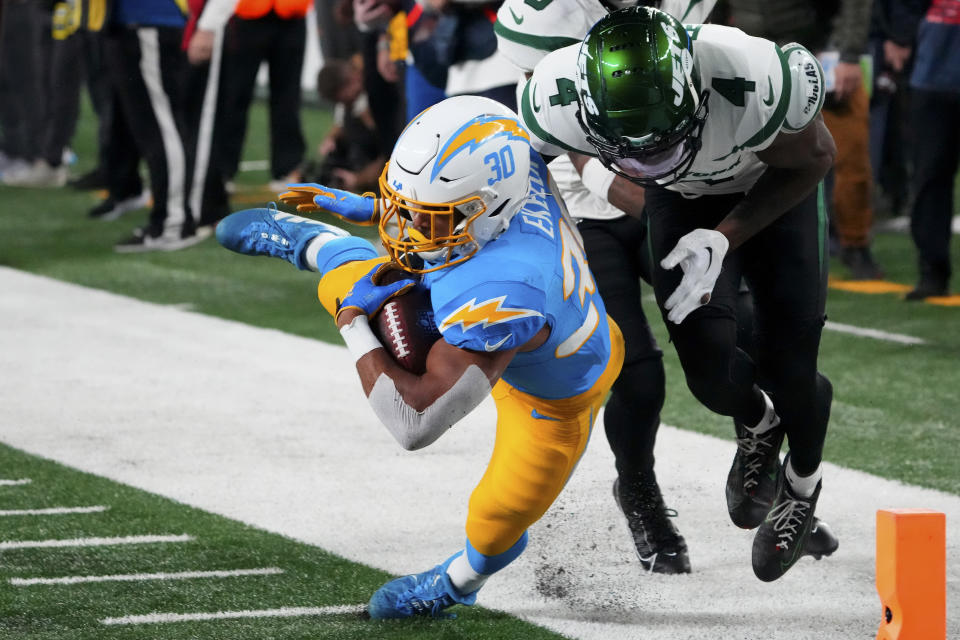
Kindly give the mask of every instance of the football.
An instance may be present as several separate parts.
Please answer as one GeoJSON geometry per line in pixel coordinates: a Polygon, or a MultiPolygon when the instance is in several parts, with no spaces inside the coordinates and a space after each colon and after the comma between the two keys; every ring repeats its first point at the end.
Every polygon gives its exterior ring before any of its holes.
{"type": "Polygon", "coordinates": [[[403,294],[392,299],[372,318],[371,325],[375,334],[396,362],[405,369],[416,374],[422,374],[426,369],[426,362],[429,351],[440,335],[435,322],[429,290],[418,285],[403,294]]]}

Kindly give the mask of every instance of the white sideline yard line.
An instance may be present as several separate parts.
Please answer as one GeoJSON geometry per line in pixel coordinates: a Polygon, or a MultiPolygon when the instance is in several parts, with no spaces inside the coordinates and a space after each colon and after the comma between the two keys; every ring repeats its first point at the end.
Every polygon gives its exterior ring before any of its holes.
{"type": "Polygon", "coordinates": [[[892,342],[909,345],[915,345],[926,344],[926,341],[920,338],[902,334],[887,332],[880,330],[860,327],[829,321],[827,321],[824,328],[842,333],[892,342]]]}
{"type": "Polygon", "coordinates": [[[0,479],[0,486],[19,486],[29,484],[33,481],[29,478],[23,478],[21,479],[0,479]]]}
{"type": "Polygon", "coordinates": [[[239,171],[243,172],[265,170],[269,168],[269,160],[247,160],[239,162],[239,171]]]}
{"type": "Polygon", "coordinates": [[[358,605],[342,605],[322,607],[286,607],[274,609],[207,612],[183,614],[173,613],[154,613],[101,619],[100,622],[105,625],[124,625],[180,622],[248,618],[317,616],[362,613],[366,608],[365,604],[358,605]]]}
{"type": "Polygon", "coordinates": [[[206,578],[218,578],[275,575],[285,573],[281,568],[274,567],[249,569],[192,571],[162,573],[121,574],[94,576],[69,576],[53,578],[10,578],[9,583],[14,586],[53,585],[61,585],[85,583],[163,580],[176,580],[206,578]]]}
{"type": "Polygon", "coordinates": [[[97,506],[77,507],[56,507],[33,509],[0,510],[0,517],[7,516],[44,515],[77,514],[104,512],[110,508],[108,506],[96,505],[97,506]]]}
{"type": "MultiPolygon", "coordinates": [[[[830,321],[825,322],[825,329],[856,336],[870,338],[897,343],[909,345],[917,345],[926,344],[925,340],[909,335],[887,332],[880,330],[861,327],[830,321]]],[[[642,297],[644,301],[655,302],[655,296],[651,293],[642,297]]]]}
{"type": "Polygon", "coordinates": [[[102,546],[132,544],[165,543],[193,541],[193,537],[186,534],[178,535],[147,535],[116,537],[96,537],[69,539],[57,539],[22,541],[0,541],[0,550],[31,548],[102,546]]]}

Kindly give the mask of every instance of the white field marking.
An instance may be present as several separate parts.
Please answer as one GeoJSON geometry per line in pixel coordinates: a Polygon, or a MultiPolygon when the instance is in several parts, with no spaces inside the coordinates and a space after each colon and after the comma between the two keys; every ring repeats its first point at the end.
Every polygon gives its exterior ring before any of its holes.
{"type": "Polygon", "coordinates": [[[912,336],[887,332],[880,330],[865,328],[829,321],[824,325],[826,329],[858,336],[872,338],[880,340],[910,345],[926,344],[925,340],[912,336]]]}
{"type": "Polygon", "coordinates": [[[239,171],[243,172],[263,170],[269,169],[269,160],[247,160],[245,161],[241,161],[239,165],[239,171]]]}
{"type": "Polygon", "coordinates": [[[0,550],[11,549],[65,547],[100,546],[131,544],[182,542],[193,541],[193,537],[186,534],[178,535],[148,535],[117,537],[98,537],[67,539],[57,539],[26,541],[0,541],[0,550]]]}
{"type": "Polygon", "coordinates": [[[249,576],[275,575],[284,573],[282,569],[275,567],[251,569],[192,571],[165,573],[121,574],[94,576],[70,576],[54,578],[9,578],[10,584],[15,586],[54,585],[119,581],[176,580],[203,578],[219,578],[249,576]]]}
{"type": "MultiPolygon", "coordinates": [[[[910,217],[906,215],[902,215],[888,220],[878,225],[878,230],[882,230],[892,232],[905,233],[910,231],[910,217]]],[[[957,215],[952,218],[952,232],[960,234],[960,215],[957,215]]]]}
{"type": "Polygon", "coordinates": [[[154,613],[101,619],[100,622],[105,625],[143,624],[247,618],[274,617],[291,617],[348,614],[360,613],[366,610],[366,604],[359,605],[342,605],[322,607],[286,607],[277,609],[225,611],[181,614],[173,613],[154,613]]]}
{"type": "Polygon", "coordinates": [[[57,507],[33,509],[0,510],[0,517],[5,516],[40,515],[52,515],[102,512],[108,510],[108,506],[96,505],[98,506],[78,507],[57,507]]]}
{"type": "MultiPolygon", "coordinates": [[[[926,344],[925,340],[916,337],[900,334],[885,332],[880,330],[865,328],[829,321],[824,325],[826,329],[848,334],[904,344],[926,344]]],[[[655,304],[655,295],[652,293],[642,297],[642,301],[648,301],[655,304]]]]}
{"type": "Polygon", "coordinates": [[[32,480],[28,478],[24,478],[22,479],[0,479],[0,486],[14,486],[30,484],[32,480]]]}

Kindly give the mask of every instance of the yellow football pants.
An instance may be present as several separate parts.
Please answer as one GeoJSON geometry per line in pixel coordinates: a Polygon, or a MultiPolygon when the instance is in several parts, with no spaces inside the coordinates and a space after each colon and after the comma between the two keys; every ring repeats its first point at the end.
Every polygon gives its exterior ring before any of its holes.
{"type": "Polygon", "coordinates": [[[547,510],[563,489],[585,449],[595,419],[621,369],[624,355],[623,339],[619,328],[608,315],[611,343],[611,355],[606,369],[591,389],[574,397],[557,400],[542,399],[523,392],[500,379],[491,392],[497,408],[497,430],[493,453],[485,473],[470,498],[466,527],[467,538],[476,550],[487,556],[497,555],[509,549],[547,510]]]}
{"type": "MultiPolygon", "coordinates": [[[[492,456],[484,475],[470,497],[466,526],[467,537],[474,549],[487,556],[503,553],[516,543],[526,530],[543,515],[563,489],[585,449],[595,419],[622,367],[624,350],[622,334],[614,321],[608,316],[611,344],[611,354],[606,368],[591,389],[573,397],[555,400],[539,398],[518,390],[503,380],[498,381],[492,391],[497,410],[497,432],[492,456]]],[[[375,265],[388,259],[381,257],[363,261],[350,262],[327,273],[318,284],[318,297],[329,313],[335,314],[337,298],[342,298],[354,283],[375,265]]]]}

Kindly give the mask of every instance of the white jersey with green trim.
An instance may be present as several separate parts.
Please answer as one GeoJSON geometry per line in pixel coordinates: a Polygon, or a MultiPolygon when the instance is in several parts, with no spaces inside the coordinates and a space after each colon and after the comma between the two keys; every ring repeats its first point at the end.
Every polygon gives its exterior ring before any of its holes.
{"type": "MultiPolygon", "coordinates": [[[[610,11],[598,0],[505,0],[499,8],[494,28],[498,42],[498,50],[523,71],[531,71],[544,56],[557,49],[574,44],[579,44],[592,26],[610,11]]],[[[659,4],[659,8],[673,15],[683,22],[704,23],[717,0],[665,0],[659,4]]]]}
{"type": "MultiPolygon", "coordinates": [[[[781,50],[774,42],[750,36],[735,28],[717,25],[685,25],[693,41],[693,58],[699,69],[702,87],[709,90],[708,113],[701,137],[702,146],[687,174],[668,188],[693,196],[748,191],[767,167],[755,154],[770,145],[780,131],[795,132],[807,126],[820,111],[824,96],[822,70],[812,55],[799,45],[787,45],[781,50]]],[[[560,155],[570,150],[596,156],[577,120],[578,102],[575,81],[579,44],[554,51],[541,61],[522,90],[519,108],[525,126],[533,134],[532,143],[543,155],[560,155]]]]}

